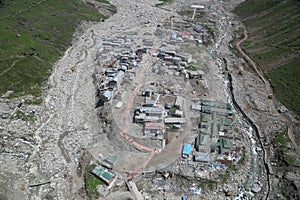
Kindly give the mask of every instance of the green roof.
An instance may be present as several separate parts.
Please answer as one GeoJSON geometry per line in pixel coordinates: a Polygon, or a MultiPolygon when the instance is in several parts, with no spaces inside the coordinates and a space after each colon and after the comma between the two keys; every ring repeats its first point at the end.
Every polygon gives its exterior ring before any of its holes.
{"type": "Polygon", "coordinates": [[[103,177],[109,181],[115,177],[115,175],[109,172],[105,172],[102,174],[102,178],[103,177]]]}
{"type": "Polygon", "coordinates": [[[98,177],[104,181],[109,184],[109,183],[112,179],[116,177],[113,173],[110,172],[105,170],[105,169],[100,166],[96,166],[92,171],[93,174],[98,177]]]}
{"type": "Polygon", "coordinates": [[[229,118],[226,117],[225,116],[222,120],[223,125],[228,126],[230,126],[232,124],[233,120],[229,118]]]}
{"type": "Polygon", "coordinates": [[[231,149],[233,148],[233,144],[231,140],[226,138],[219,138],[218,142],[216,143],[212,146],[212,150],[215,151],[216,148],[219,147],[220,147],[221,151],[224,147],[224,149],[231,149]]]}
{"type": "Polygon", "coordinates": [[[232,141],[226,138],[222,138],[220,139],[219,139],[221,143],[223,148],[228,149],[232,149],[233,145],[232,141]]]}
{"type": "Polygon", "coordinates": [[[226,103],[212,101],[206,100],[202,100],[201,103],[202,105],[207,106],[215,107],[220,108],[231,110],[232,108],[232,106],[230,104],[226,103]]]}
{"type": "Polygon", "coordinates": [[[112,165],[115,163],[118,157],[117,155],[109,155],[111,156],[107,156],[105,159],[105,163],[106,162],[112,165]]]}

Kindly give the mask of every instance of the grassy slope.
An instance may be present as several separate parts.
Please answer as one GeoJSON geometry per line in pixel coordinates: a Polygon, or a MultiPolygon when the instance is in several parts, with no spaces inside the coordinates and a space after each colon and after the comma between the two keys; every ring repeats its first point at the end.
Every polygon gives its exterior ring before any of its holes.
{"type": "Polygon", "coordinates": [[[93,21],[106,18],[90,5],[85,4],[79,0],[44,0],[40,1],[32,0],[18,0],[12,1],[8,0],[4,0],[0,6],[0,96],[9,90],[16,91],[9,97],[22,96],[20,95],[31,94],[37,96],[41,94],[43,84],[50,72],[52,65],[63,53],[70,44],[75,29],[81,20],[93,21]]]}
{"type": "Polygon", "coordinates": [[[236,14],[240,16],[246,25],[249,33],[249,39],[242,46],[260,66],[264,71],[267,77],[271,79],[272,86],[274,87],[275,96],[289,109],[293,111],[300,116],[300,61],[300,0],[288,0],[284,1],[278,0],[247,0],[239,5],[235,11],[236,14]]]}

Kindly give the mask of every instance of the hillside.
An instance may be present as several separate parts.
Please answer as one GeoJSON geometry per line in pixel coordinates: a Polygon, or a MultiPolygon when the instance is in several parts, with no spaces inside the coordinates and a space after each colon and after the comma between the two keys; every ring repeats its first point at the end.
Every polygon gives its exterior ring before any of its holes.
{"type": "Polygon", "coordinates": [[[9,98],[29,94],[36,96],[41,94],[43,84],[49,75],[53,64],[65,51],[70,44],[75,30],[81,21],[97,21],[106,18],[108,13],[112,14],[116,10],[113,6],[108,4],[107,0],[98,0],[99,7],[106,9],[105,16],[97,11],[97,9],[91,4],[84,3],[80,0],[61,0],[57,1],[43,0],[38,1],[32,0],[23,1],[19,0],[12,1],[6,0],[1,0],[0,3],[0,87],[0,97],[8,91],[13,91],[8,96],[9,98]]]}
{"type": "Polygon", "coordinates": [[[243,48],[263,70],[266,76],[270,79],[276,98],[284,104],[289,109],[293,111],[300,117],[300,31],[300,0],[288,0],[284,1],[278,0],[267,0],[263,1],[259,0],[247,0],[238,6],[234,12],[240,17],[246,26],[249,34],[249,39],[243,43],[243,48]]]}

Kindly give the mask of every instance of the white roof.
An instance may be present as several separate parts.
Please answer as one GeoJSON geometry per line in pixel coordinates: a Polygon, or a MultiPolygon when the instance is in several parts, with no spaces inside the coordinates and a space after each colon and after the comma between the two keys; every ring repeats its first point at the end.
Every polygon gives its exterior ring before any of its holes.
{"type": "Polygon", "coordinates": [[[205,5],[192,5],[191,8],[202,9],[206,8],[203,6],[205,5]]]}

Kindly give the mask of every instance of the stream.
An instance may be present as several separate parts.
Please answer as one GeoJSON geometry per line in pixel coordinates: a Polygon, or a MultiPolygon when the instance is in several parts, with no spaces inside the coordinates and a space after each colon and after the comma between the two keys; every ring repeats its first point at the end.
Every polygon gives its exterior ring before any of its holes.
{"type": "MultiPolygon", "coordinates": [[[[240,193],[238,199],[246,194],[248,196],[252,197],[255,195],[249,190],[259,181],[260,173],[259,158],[256,150],[257,148],[257,143],[256,138],[258,134],[258,129],[249,117],[243,111],[236,101],[234,97],[232,82],[232,77],[227,68],[227,62],[225,58],[220,58],[217,52],[222,44],[224,38],[230,34],[227,27],[229,26],[230,22],[230,17],[224,16],[225,12],[219,15],[223,16],[217,23],[217,28],[219,33],[221,33],[217,41],[211,50],[210,55],[215,59],[219,69],[219,75],[223,81],[223,88],[228,102],[233,108],[233,110],[236,114],[237,119],[239,123],[242,128],[241,130],[242,134],[247,135],[249,139],[251,147],[251,162],[250,171],[247,182],[243,187],[247,190],[243,189],[239,190],[240,193]]],[[[223,9],[216,9],[216,12],[220,12],[223,9]]],[[[269,190],[269,184],[268,186],[268,192],[269,190]]]]}

